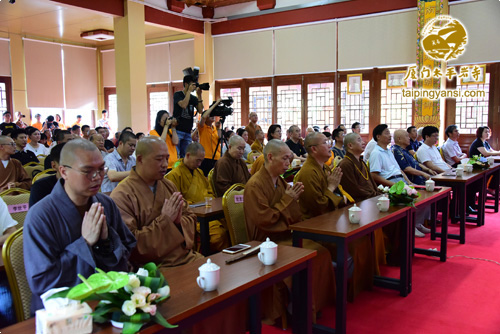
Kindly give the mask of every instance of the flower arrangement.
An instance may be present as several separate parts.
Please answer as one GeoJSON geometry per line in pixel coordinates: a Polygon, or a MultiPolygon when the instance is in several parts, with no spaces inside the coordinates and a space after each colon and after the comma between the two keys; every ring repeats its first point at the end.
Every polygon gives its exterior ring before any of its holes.
{"type": "Polygon", "coordinates": [[[82,301],[96,300],[100,301],[92,314],[95,322],[103,323],[109,321],[123,323],[123,334],[132,334],[138,332],[144,324],[153,321],[167,328],[173,328],[178,327],[169,324],[157,310],[157,305],[170,297],[170,289],[166,280],[154,263],[148,263],[136,273],[128,273],[111,271],[107,273],[97,268],[96,273],[86,278],[78,273],[78,277],[84,282],[70,289],[64,290],[51,296],[51,298],[65,298],[82,301]]]}
{"type": "Polygon", "coordinates": [[[392,205],[400,205],[413,206],[414,208],[414,203],[417,198],[420,197],[420,193],[412,187],[407,185],[403,181],[399,181],[390,187],[389,192],[389,198],[392,205]]]}
{"type": "Polygon", "coordinates": [[[484,169],[489,167],[489,165],[487,159],[481,155],[474,155],[469,159],[468,164],[472,164],[473,168],[478,169],[484,169]]]}

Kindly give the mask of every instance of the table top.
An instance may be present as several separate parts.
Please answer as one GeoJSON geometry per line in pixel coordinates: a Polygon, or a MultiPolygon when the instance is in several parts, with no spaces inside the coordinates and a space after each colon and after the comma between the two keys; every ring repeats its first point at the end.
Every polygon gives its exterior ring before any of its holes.
{"type": "MultiPolygon", "coordinates": [[[[479,169],[475,169],[471,172],[464,172],[462,177],[458,177],[455,175],[444,175],[448,173],[443,173],[436,175],[432,176],[431,179],[437,182],[446,182],[461,183],[465,183],[476,180],[478,178],[482,177],[482,174],[488,170],[479,169]]],[[[453,174],[455,174],[454,171],[453,174]]]]}
{"type": "Polygon", "coordinates": [[[417,191],[420,193],[420,197],[415,201],[415,206],[417,207],[421,206],[430,201],[431,201],[442,198],[443,197],[448,196],[451,191],[452,187],[442,187],[439,186],[435,187],[434,191],[430,192],[420,188],[421,187],[416,187],[417,191]]]}
{"type": "Polygon", "coordinates": [[[203,205],[196,207],[191,207],[191,210],[199,217],[207,217],[220,214],[221,213],[223,213],[222,201],[222,197],[212,198],[212,203],[210,207],[205,207],[204,202],[199,202],[191,204],[194,205],[203,203],[203,205]]]}
{"type": "MultiPolygon", "coordinates": [[[[236,255],[219,253],[210,256],[211,261],[221,267],[219,289],[211,292],[204,292],[197,286],[196,279],[199,274],[198,269],[207,259],[199,259],[189,264],[177,267],[161,269],[171,288],[171,297],[158,306],[158,310],[170,324],[174,324],[211,307],[237,294],[311,259],[316,256],[316,251],[288,246],[278,245],[278,260],[273,266],[264,266],[255,255],[230,264],[225,264],[225,260],[236,255]]],[[[9,333],[35,333],[35,317],[25,321],[3,329],[2,332],[9,333]]],[[[121,329],[117,329],[108,324],[101,325],[94,322],[93,333],[120,333],[121,329]]],[[[164,327],[154,324],[144,329],[139,333],[155,333],[164,327]]],[[[249,245],[256,246],[261,242],[251,241],[249,245]]]]}
{"type": "Polygon", "coordinates": [[[404,206],[391,206],[387,212],[380,212],[376,204],[380,195],[355,203],[362,211],[361,220],[359,224],[353,224],[349,222],[349,209],[354,205],[350,205],[310,219],[289,226],[291,230],[305,232],[342,237],[347,237],[360,232],[381,221],[386,220],[410,210],[410,207],[404,206]]]}

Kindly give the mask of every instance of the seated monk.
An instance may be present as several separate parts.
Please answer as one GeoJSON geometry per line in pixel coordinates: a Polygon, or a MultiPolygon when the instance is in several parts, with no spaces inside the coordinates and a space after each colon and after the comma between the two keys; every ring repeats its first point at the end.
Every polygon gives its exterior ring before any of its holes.
{"type": "MultiPolygon", "coordinates": [[[[297,175],[296,181],[304,183],[304,191],[300,196],[299,202],[302,213],[302,217],[305,219],[321,215],[334,210],[340,206],[343,206],[343,197],[335,193],[342,176],[342,172],[341,168],[336,168],[333,172],[325,165],[325,161],[329,160],[330,152],[326,136],[318,132],[313,132],[308,134],[305,140],[305,145],[308,155],[306,161],[297,175]]],[[[375,258],[373,254],[371,241],[368,235],[348,243],[350,257],[351,255],[354,266],[352,274],[352,279],[349,285],[349,291],[348,298],[352,301],[356,295],[364,289],[371,289],[373,286],[373,275],[379,273],[375,258]]],[[[322,244],[326,247],[333,251],[332,258],[336,260],[336,251],[331,244],[322,244]]],[[[381,243],[383,247],[383,239],[381,243]]]]}
{"type": "Polygon", "coordinates": [[[0,136],[0,159],[2,160],[2,164],[0,164],[0,192],[12,188],[20,188],[29,190],[32,182],[31,179],[19,161],[11,158],[15,151],[16,145],[12,138],[5,136],[0,136]]]}
{"type": "MultiPolygon", "coordinates": [[[[291,187],[280,177],[288,168],[290,160],[293,154],[287,145],[279,140],[270,140],[264,149],[265,165],[248,182],[244,191],[244,209],[248,234],[251,240],[263,241],[268,237],[276,243],[291,245],[292,237],[289,226],[300,221],[301,217],[300,207],[297,201],[303,190],[303,186],[300,182],[291,187]]],[[[310,240],[303,240],[303,247],[319,251],[313,262],[312,284],[313,288],[313,302],[315,311],[332,302],[335,294],[335,278],[330,253],[326,248],[310,240]]]]}
{"type": "Polygon", "coordinates": [[[251,150],[254,151],[258,152],[263,153],[264,141],[264,132],[261,130],[256,130],[255,133],[255,140],[252,144],[251,146],[251,150]]]}
{"type": "MultiPolygon", "coordinates": [[[[196,142],[193,142],[187,146],[185,158],[181,159],[179,165],[166,175],[167,179],[173,182],[184,198],[189,204],[204,201],[206,197],[215,197],[209,185],[207,178],[204,176],[203,171],[199,168],[205,156],[205,150],[201,144],[196,142]]],[[[209,222],[210,244],[210,250],[213,252],[221,251],[229,246],[229,242],[226,228],[217,220],[209,222]]],[[[199,223],[197,223],[197,233],[200,231],[199,223]]]]}
{"type": "Polygon", "coordinates": [[[172,182],[164,178],[168,165],[169,152],[166,143],[158,137],[152,136],[141,139],[138,143],[136,150],[136,167],[131,170],[129,177],[120,182],[111,194],[121,213],[123,220],[137,239],[137,247],[131,255],[130,261],[135,265],[139,266],[150,262],[154,262],[163,267],[172,267],[188,263],[203,256],[193,250],[195,231],[196,216],[189,208],[187,203],[172,182]]]}
{"type": "MultiPolygon", "coordinates": [[[[343,188],[353,200],[355,203],[381,194],[368,169],[361,156],[365,149],[365,143],[359,134],[355,133],[349,133],[344,138],[344,147],[346,151],[344,159],[339,163],[338,167],[342,169],[343,174],[340,183],[343,188]]],[[[381,229],[377,229],[374,233],[375,239],[375,254],[378,265],[382,264],[386,264],[385,254],[384,237],[381,229]]]]}
{"type": "Polygon", "coordinates": [[[246,184],[251,175],[245,162],[242,158],[246,144],[245,140],[241,137],[237,135],[233,135],[229,141],[228,149],[224,154],[216,163],[214,168],[213,177],[215,189],[214,188],[215,194],[219,197],[223,196],[224,194],[232,185],[237,183],[246,184]]]}

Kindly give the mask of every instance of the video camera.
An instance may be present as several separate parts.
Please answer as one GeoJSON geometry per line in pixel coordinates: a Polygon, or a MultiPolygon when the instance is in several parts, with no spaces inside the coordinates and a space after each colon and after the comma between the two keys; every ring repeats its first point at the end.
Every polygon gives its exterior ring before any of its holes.
{"type": "MultiPolygon", "coordinates": [[[[228,116],[232,115],[234,109],[230,107],[233,103],[234,101],[232,97],[228,97],[227,99],[223,100],[221,100],[219,104],[213,109],[210,115],[211,116],[225,117],[228,116]]],[[[210,107],[211,107],[218,101],[214,101],[210,107]]]]}
{"type": "Polygon", "coordinates": [[[209,83],[204,83],[200,84],[198,83],[199,73],[199,67],[193,67],[193,69],[192,70],[189,66],[187,69],[186,67],[183,71],[184,76],[188,76],[188,75],[193,77],[195,84],[196,82],[196,87],[198,87],[202,90],[208,91],[210,88],[210,87],[209,83]]]}

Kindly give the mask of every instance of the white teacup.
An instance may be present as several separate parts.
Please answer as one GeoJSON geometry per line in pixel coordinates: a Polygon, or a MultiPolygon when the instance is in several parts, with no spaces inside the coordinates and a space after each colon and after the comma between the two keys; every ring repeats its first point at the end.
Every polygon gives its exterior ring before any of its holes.
{"type": "Polygon", "coordinates": [[[220,267],[214,263],[213,264],[209,258],[206,263],[199,267],[199,271],[200,275],[197,278],[197,283],[202,290],[206,291],[212,291],[217,290],[220,279],[220,267]]]}
{"type": "Polygon", "coordinates": [[[456,170],[456,176],[458,177],[462,177],[464,172],[464,171],[463,167],[457,167],[456,170]]]}
{"type": "Polygon", "coordinates": [[[434,181],[431,179],[430,179],[425,182],[426,190],[430,192],[434,191],[435,185],[435,181],[434,181]]]}
{"type": "Polygon", "coordinates": [[[352,223],[356,224],[360,222],[361,218],[361,214],[362,210],[354,204],[348,211],[349,211],[349,221],[352,223]]]}
{"type": "Polygon", "coordinates": [[[464,171],[470,173],[472,172],[473,168],[474,167],[470,164],[465,164],[464,167],[464,171]]]}
{"type": "Polygon", "coordinates": [[[494,164],[495,160],[495,158],[493,157],[488,157],[487,160],[488,164],[490,165],[494,164]]]}
{"type": "Polygon", "coordinates": [[[266,241],[261,244],[260,247],[260,251],[258,254],[258,259],[265,265],[272,265],[276,263],[277,259],[278,245],[270,240],[269,238],[266,238],[266,241]]]}
{"type": "Polygon", "coordinates": [[[389,210],[390,204],[390,199],[385,196],[380,196],[382,197],[379,197],[376,205],[381,212],[385,212],[389,210]]]}

